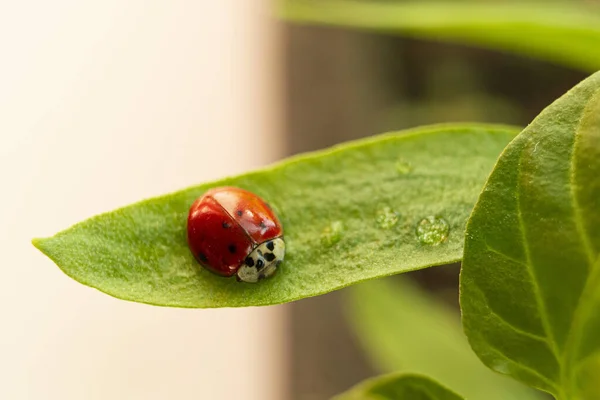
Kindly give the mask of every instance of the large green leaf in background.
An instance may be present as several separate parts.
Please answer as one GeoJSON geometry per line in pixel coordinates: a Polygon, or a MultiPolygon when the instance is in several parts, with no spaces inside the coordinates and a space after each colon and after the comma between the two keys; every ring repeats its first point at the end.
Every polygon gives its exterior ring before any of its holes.
{"type": "Polygon", "coordinates": [[[426,375],[438,381],[471,400],[504,400],[509,399],[530,400],[542,398],[534,390],[491,371],[478,359],[471,349],[462,330],[458,310],[452,310],[449,306],[435,300],[406,279],[394,278],[382,279],[358,285],[348,291],[347,315],[365,349],[374,363],[383,371],[399,371],[414,372],[426,375]]]}
{"type": "Polygon", "coordinates": [[[463,398],[429,378],[423,376],[412,374],[393,374],[365,380],[348,391],[333,398],[333,400],[462,400],[463,398]]]}
{"type": "Polygon", "coordinates": [[[435,40],[461,43],[504,51],[541,59],[589,71],[600,70],[600,4],[574,2],[463,2],[449,1],[445,2],[361,0],[281,0],[280,15],[284,18],[296,23],[306,23],[348,27],[435,40]]]}
{"type": "Polygon", "coordinates": [[[461,280],[461,303],[464,327],[473,349],[490,368],[552,393],[560,400],[600,400],[600,72],[576,87],[544,111],[504,152],[483,191],[469,222],[461,280]]]}
{"type": "Polygon", "coordinates": [[[54,261],[67,274],[80,282],[122,299],[167,306],[194,307],[236,307],[281,303],[321,294],[369,279],[456,261],[462,258],[465,224],[485,180],[502,150],[517,133],[514,128],[467,125],[463,126],[438,126],[380,136],[336,147],[329,150],[293,158],[267,169],[191,188],[165,196],[152,199],[87,220],[50,238],[34,240],[34,244],[54,261]],[[232,185],[251,190],[267,200],[278,213],[284,226],[287,248],[286,259],[276,277],[257,284],[246,284],[219,277],[199,268],[188,249],[186,241],[186,219],[190,204],[210,187],[232,185]]]}

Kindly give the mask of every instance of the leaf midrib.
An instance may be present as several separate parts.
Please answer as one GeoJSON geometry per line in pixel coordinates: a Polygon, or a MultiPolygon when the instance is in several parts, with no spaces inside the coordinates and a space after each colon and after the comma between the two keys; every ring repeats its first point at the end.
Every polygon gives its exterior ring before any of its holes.
{"type": "MultiPolygon", "coordinates": [[[[561,387],[569,387],[570,391],[574,391],[572,375],[575,368],[574,364],[575,348],[581,337],[582,333],[583,320],[589,313],[590,309],[589,302],[581,301],[589,297],[590,293],[597,285],[597,281],[600,277],[600,258],[595,255],[591,244],[591,240],[585,229],[581,207],[576,190],[576,180],[577,171],[575,159],[578,145],[581,135],[582,123],[586,115],[587,107],[585,107],[580,116],[576,127],[570,160],[570,169],[569,184],[575,218],[576,228],[585,252],[588,263],[588,274],[582,290],[578,299],[576,308],[567,335],[562,360],[565,366],[561,371],[561,387]]],[[[590,97],[590,102],[592,105],[596,104],[596,98],[600,93],[600,89],[597,89],[590,97]]]]}
{"type": "MultiPolygon", "coordinates": [[[[575,346],[579,341],[583,332],[581,328],[585,319],[593,309],[591,301],[580,301],[583,299],[589,299],[594,289],[600,285],[600,255],[594,263],[590,265],[591,271],[588,275],[586,282],[578,300],[578,304],[576,308],[568,334],[564,352],[563,359],[565,366],[561,375],[561,387],[569,387],[569,394],[574,394],[576,390],[574,386],[576,380],[571,378],[578,365],[574,363],[575,353],[575,346]]],[[[592,353],[586,358],[598,352],[592,353]]],[[[570,397],[564,397],[567,399],[570,397]]]]}
{"type": "MultiPolygon", "coordinates": [[[[575,348],[582,334],[583,321],[590,311],[589,302],[582,301],[590,296],[591,292],[600,282],[600,256],[596,258],[591,245],[591,240],[585,230],[580,203],[575,190],[576,165],[575,161],[577,145],[581,134],[581,125],[586,113],[584,107],[577,124],[569,164],[570,168],[569,183],[574,219],[579,238],[586,256],[588,267],[588,273],[582,290],[579,296],[567,334],[564,349],[560,351],[549,323],[546,305],[540,293],[539,283],[532,268],[533,264],[531,260],[525,225],[522,215],[520,196],[521,185],[518,182],[516,192],[517,211],[519,226],[522,233],[524,249],[526,257],[525,265],[532,280],[535,298],[541,311],[541,321],[547,336],[547,341],[559,364],[560,376],[558,399],[570,399],[569,395],[574,393],[572,374],[575,369],[574,362],[575,348]]],[[[517,181],[520,182],[522,162],[525,150],[522,150],[518,158],[517,181]]],[[[600,94],[600,88],[590,96],[590,102],[594,105],[594,98],[600,94]]]]}

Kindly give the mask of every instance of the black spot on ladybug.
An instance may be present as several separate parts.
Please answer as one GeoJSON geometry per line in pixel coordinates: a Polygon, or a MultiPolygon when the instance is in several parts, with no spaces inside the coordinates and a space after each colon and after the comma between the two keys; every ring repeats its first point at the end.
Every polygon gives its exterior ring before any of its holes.
{"type": "Polygon", "coordinates": [[[263,254],[262,251],[259,249],[257,251],[260,257],[261,256],[262,258],[263,254]]]}
{"type": "Polygon", "coordinates": [[[256,263],[256,267],[258,271],[259,270],[263,268],[264,266],[264,264],[263,260],[259,259],[256,263]]]}
{"type": "Polygon", "coordinates": [[[230,244],[228,247],[229,252],[233,254],[235,254],[237,249],[236,248],[235,244],[230,244]]]}
{"type": "Polygon", "coordinates": [[[266,229],[267,227],[265,223],[263,222],[265,221],[261,221],[259,225],[262,229],[266,229]]]}
{"type": "Polygon", "coordinates": [[[238,210],[237,209],[236,214],[241,217],[243,215],[243,211],[242,210],[238,210]]]}
{"type": "Polygon", "coordinates": [[[198,259],[203,262],[207,262],[207,256],[202,253],[198,253],[198,259]]]}
{"type": "Polygon", "coordinates": [[[250,267],[254,266],[254,262],[253,258],[249,257],[248,256],[245,260],[245,264],[250,267]]]}
{"type": "Polygon", "coordinates": [[[227,229],[231,227],[231,223],[230,225],[229,223],[225,221],[222,223],[222,227],[225,229],[227,229]]]}
{"type": "Polygon", "coordinates": [[[270,262],[274,260],[275,259],[275,255],[272,253],[266,253],[264,256],[265,259],[270,262]]]}
{"type": "Polygon", "coordinates": [[[274,243],[271,241],[269,242],[268,242],[266,246],[269,250],[273,251],[275,246],[274,247],[274,243]]]}

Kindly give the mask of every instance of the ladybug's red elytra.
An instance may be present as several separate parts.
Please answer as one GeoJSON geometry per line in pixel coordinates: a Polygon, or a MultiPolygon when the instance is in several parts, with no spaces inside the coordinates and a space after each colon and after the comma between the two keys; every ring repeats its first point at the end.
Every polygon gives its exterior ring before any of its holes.
{"type": "Polygon", "coordinates": [[[188,245],[197,261],[205,268],[221,276],[229,277],[236,275],[238,281],[254,283],[273,275],[283,260],[285,251],[282,226],[275,214],[264,200],[249,191],[234,187],[220,187],[209,190],[192,204],[188,215],[187,228],[188,245]]]}

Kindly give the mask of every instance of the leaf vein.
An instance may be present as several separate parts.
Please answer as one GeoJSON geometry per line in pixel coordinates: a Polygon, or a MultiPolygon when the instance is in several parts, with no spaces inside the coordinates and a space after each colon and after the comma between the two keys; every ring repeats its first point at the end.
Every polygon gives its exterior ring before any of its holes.
{"type": "Polygon", "coordinates": [[[571,325],[569,330],[565,347],[565,351],[562,359],[566,366],[562,371],[561,378],[563,382],[568,380],[569,376],[569,372],[571,372],[577,367],[572,365],[575,354],[575,350],[573,347],[577,344],[582,332],[583,323],[583,319],[593,311],[593,301],[588,297],[593,296],[593,291],[600,286],[600,257],[598,257],[592,266],[592,270],[587,279],[578,301],[578,304],[573,317],[571,320],[571,325]],[[588,298],[588,301],[581,300],[588,298]]]}
{"type": "MultiPolygon", "coordinates": [[[[570,171],[569,180],[570,192],[573,203],[573,209],[576,227],[582,242],[588,260],[589,268],[593,268],[595,256],[591,246],[591,241],[589,237],[586,233],[582,216],[581,208],[578,197],[576,193],[576,165],[575,161],[577,145],[581,134],[580,135],[581,126],[585,113],[585,108],[582,112],[578,122],[578,125],[575,131],[573,144],[569,162],[570,164],[570,171]]],[[[600,91],[595,92],[600,94],[600,91]]],[[[592,98],[596,95],[594,94],[592,98]]]]}
{"type": "Polygon", "coordinates": [[[530,367],[523,364],[523,363],[513,359],[507,356],[504,352],[484,338],[483,340],[489,345],[492,350],[502,357],[517,365],[518,367],[535,376],[543,382],[548,385],[549,388],[556,389],[556,385],[551,380],[530,367]]]}
{"type": "Polygon", "coordinates": [[[584,366],[587,362],[599,357],[600,355],[600,349],[597,350],[578,360],[576,364],[573,366],[573,370],[577,370],[584,367],[584,366]]]}
{"type": "Polygon", "coordinates": [[[522,260],[519,260],[511,256],[510,256],[503,252],[491,246],[486,242],[485,245],[488,250],[509,260],[515,263],[522,265],[526,267],[526,263],[522,260]]]}
{"type": "MultiPolygon", "coordinates": [[[[519,227],[522,235],[522,239],[525,255],[527,260],[524,264],[528,273],[531,278],[536,300],[541,311],[540,316],[541,321],[547,336],[550,347],[557,361],[560,359],[558,347],[548,319],[548,312],[544,301],[542,297],[538,281],[533,269],[533,264],[531,258],[531,254],[526,235],[526,230],[521,207],[521,189],[520,178],[517,183],[515,193],[516,197],[517,213],[519,227]]],[[[519,156],[518,165],[518,170],[517,177],[521,178],[524,151],[523,150],[519,156]]]]}
{"type": "MultiPolygon", "coordinates": [[[[541,341],[549,345],[548,338],[532,332],[529,332],[517,326],[510,322],[497,312],[491,307],[489,302],[486,298],[486,305],[489,312],[498,318],[501,322],[512,330],[516,333],[521,334],[535,340],[541,341]]],[[[485,293],[479,286],[476,282],[473,282],[473,286],[485,297],[485,293]]]]}
{"type": "MultiPolygon", "coordinates": [[[[600,257],[596,258],[591,245],[591,240],[585,229],[581,207],[576,190],[576,178],[577,172],[575,159],[577,152],[577,148],[581,134],[581,127],[585,114],[585,107],[579,119],[574,135],[574,139],[570,159],[570,169],[569,182],[570,192],[573,203],[573,210],[576,227],[578,233],[588,262],[588,271],[583,288],[578,298],[577,303],[567,334],[562,360],[565,365],[561,374],[561,381],[565,382],[570,378],[569,374],[578,367],[572,365],[575,352],[574,347],[578,341],[577,339],[581,336],[581,328],[583,324],[582,318],[589,313],[589,307],[582,300],[589,296],[588,292],[594,288],[594,284],[600,274],[598,274],[600,257]]],[[[600,92],[600,88],[590,97],[592,104],[595,98],[600,92]]],[[[592,303],[589,300],[587,304],[592,303]]]]}

